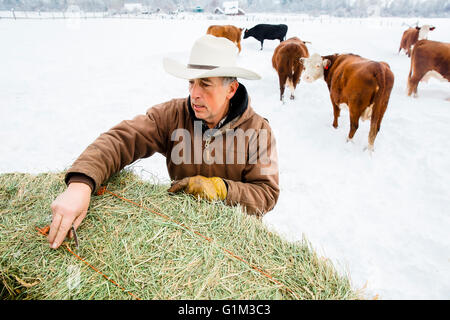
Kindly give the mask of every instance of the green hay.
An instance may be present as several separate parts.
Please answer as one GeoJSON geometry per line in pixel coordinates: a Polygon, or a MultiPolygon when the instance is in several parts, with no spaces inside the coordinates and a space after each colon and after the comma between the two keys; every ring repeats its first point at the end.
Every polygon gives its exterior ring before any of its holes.
{"type": "MultiPolygon", "coordinates": [[[[109,190],[165,215],[188,227],[190,231],[153,213],[131,205],[110,195],[93,196],[87,216],[77,232],[80,240],[80,248],[76,253],[127,290],[142,299],[357,299],[361,296],[352,289],[348,278],[337,273],[330,261],[317,257],[306,240],[294,243],[286,241],[268,230],[259,220],[242,213],[238,207],[229,207],[220,202],[199,201],[185,194],[169,195],[166,190],[168,186],[154,185],[143,181],[130,172],[123,171],[108,181],[107,186],[109,190]],[[284,285],[276,284],[246,264],[224,252],[225,248],[271,275],[284,285]],[[214,240],[209,242],[192,232],[196,231],[214,240]],[[297,297],[288,291],[285,286],[291,289],[297,297]]],[[[66,187],[63,181],[64,173],[54,174],[48,173],[35,175],[12,173],[0,175],[0,299],[134,299],[130,295],[115,286],[72,255],[62,246],[56,250],[50,249],[46,238],[36,232],[35,226],[43,227],[51,222],[50,204],[66,187]]],[[[72,249],[73,241],[67,240],[72,249]]]]}

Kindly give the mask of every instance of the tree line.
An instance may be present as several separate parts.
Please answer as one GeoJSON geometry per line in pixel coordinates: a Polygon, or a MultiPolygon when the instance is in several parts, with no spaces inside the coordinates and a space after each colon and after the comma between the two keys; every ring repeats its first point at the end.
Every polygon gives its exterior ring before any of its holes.
{"type": "MultiPolygon", "coordinates": [[[[287,13],[303,13],[317,16],[323,14],[334,16],[343,17],[394,16],[411,17],[415,16],[426,17],[450,17],[450,0],[325,0],[239,0],[239,7],[248,13],[266,12],[287,13]]],[[[203,8],[205,12],[213,12],[215,8],[222,7],[223,1],[215,0],[0,0],[0,10],[47,11],[65,11],[70,5],[75,5],[84,11],[119,11],[123,8],[125,3],[140,3],[155,12],[158,8],[160,12],[171,13],[179,11],[191,11],[194,7],[199,6],[203,8]]]]}

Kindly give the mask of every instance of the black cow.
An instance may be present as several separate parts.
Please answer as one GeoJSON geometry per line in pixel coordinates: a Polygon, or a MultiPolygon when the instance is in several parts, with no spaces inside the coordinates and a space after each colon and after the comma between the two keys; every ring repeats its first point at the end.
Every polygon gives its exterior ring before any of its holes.
{"type": "Polygon", "coordinates": [[[288,26],[284,24],[275,25],[269,24],[259,24],[250,29],[245,29],[243,38],[245,39],[251,36],[261,42],[261,51],[263,48],[263,43],[265,39],[272,40],[278,39],[281,42],[285,40],[287,31],[288,30],[288,26]]]}

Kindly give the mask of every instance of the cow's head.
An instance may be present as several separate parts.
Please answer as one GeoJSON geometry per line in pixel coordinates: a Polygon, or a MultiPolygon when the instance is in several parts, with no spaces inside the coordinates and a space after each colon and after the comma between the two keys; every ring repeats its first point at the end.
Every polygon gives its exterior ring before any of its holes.
{"type": "Polygon", "coordinates": [[[424,25],[419,28],[419,33],[418,40],[427,39],[428,35],[428,32],[434,30],[435,28],[434,26],[428,25],[424,25]]]}
{"type": "Polygon", "coordinates": [[[320,78],[323,78],[325,68],[328,68],[331,62],[327,59],[323,59],[319,54],[315,53],[308,58],[300,58],[303,65],[304,70],[302,73],[302,77],[304,81],[310,83],[315,81],[320,78]]]}
{"type": "Polygon", "coordinates": [[[249,37],[250,36],[249,31],[249,29],[245,28],[244,30],[244,34],[243,39],[245,39],[249,37]]]}

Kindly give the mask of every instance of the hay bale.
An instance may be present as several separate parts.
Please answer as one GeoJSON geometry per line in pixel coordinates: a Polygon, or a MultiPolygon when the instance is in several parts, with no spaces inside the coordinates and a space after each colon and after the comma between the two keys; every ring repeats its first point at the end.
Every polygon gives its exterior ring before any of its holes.
{"type": "MultiPolygon", "coordinates": [[[[129,292],[141,299],[359,299],[358,294],[353,290],[347,277],[339,275],[329,261],[317,257],[306,240],[295,243],[288,242],[266,229],[260,220],[243,214],[239,209],[226,206],[220,202],[199,201],[185,194],[169,195],[166,191],[168,186],[154,185],[143,181],[130,172],[124,171],[108,180],[107,189],[170,217],[171,221],[109,195],[93,196],[87,216],[78,231],[81,246],[76,253],[121,286],[122,290],[91,269],[88,265],[77,259],[63,246],[56,250],[50,249],[46,238],[38,233],[35,228],[47,225],[51,222],[50,203],[66,188],[63,180],[64,172],[56,174],[50,173],[35,175],[15,173],[0,175],[0,299],[133,299],[129,292]],[[282,284],[274,282],[244,262],[230,255],[224,248],[266,272],[282,284]],[[208,241],[201,237],[197,232],[213,240],[208,241]],[[181,222],[188,230],[173,221],[181,222]]],[[[73,240],[67,240],[68,246],[73,250],[73,240]]]]}

